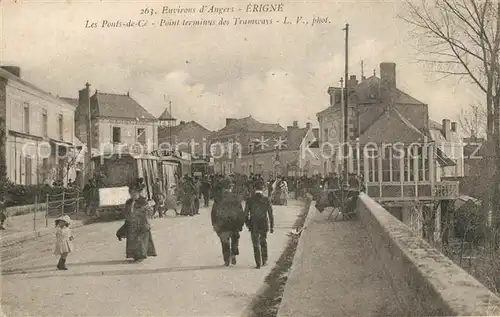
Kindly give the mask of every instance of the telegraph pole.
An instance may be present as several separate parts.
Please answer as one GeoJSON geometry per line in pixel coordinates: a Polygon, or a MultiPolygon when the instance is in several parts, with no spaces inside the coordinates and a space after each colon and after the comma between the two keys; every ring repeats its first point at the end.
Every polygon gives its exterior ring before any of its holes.
{"type": "Polygon", "coordinates": [[[348,175],[349,177],[348,168],[349,164],[348,163],[349,149],[348,145],[349,139],[348,119],[349,115],[348,110],[349,88],[348,63],[348,42],[349,28],[349,24],[346,24],[344,29],[345,31],[345,72],[344,76],[345,80],[344,107],[344,136],[343,140],[344,144],[344,160],[343,164],[344,172],[344,185],[348,186],[348,175]]]}
{"type": "Polygon", "coordinates": [[[88,179],[92,179],[92,166],[91,162],[92,152],[92,130],[91,111],[91,107],[90,96],[91,98],[90,89],[90,85],[87,81],[86,85],[87,95],[88,119],[87,143],[87,171],[88,179]]]}

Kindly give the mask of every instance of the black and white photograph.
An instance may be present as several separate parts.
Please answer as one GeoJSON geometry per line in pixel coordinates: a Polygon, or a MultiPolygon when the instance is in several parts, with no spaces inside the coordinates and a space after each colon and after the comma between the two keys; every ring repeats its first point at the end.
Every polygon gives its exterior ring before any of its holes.
{"type": "Polygon", "coordinates": [[[0,315],[5,316],[162,316],[167,317],[500,316],[500,2],[491,0],[319,0],[305,1],[183,0],[0,0],[0,315]]]}

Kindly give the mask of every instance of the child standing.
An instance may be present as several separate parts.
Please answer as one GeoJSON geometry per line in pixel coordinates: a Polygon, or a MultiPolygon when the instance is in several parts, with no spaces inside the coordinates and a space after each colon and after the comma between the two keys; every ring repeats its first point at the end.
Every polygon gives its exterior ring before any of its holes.
{"type": "Polygon", "coordinates": [[[69,216],[66,215],[55,220],[56,230],[56,237],[55,254],[60,256],[60,258],[57,267],[60,270],[67,270],[66,263],[67,254],[73,251],[73,246],[72,242],[74,238],[71,234],[70,225],[71,221],[69,216]]]}

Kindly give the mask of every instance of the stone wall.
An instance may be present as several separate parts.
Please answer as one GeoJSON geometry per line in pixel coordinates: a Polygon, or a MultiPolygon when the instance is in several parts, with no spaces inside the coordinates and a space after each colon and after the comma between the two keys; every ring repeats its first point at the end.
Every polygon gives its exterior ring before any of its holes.
{"type": "Polygon", "coordinates": [[[358,212],[359,218],[364,224],[371,238],[372,244],[380,264],[385,268],[386,278],[391,280],[394,293],[399,295],[393,300],[399,301],[399,307],[404,307],[407,315],[418,316],[494,316],[500,314],[500,299],[475,279],[422,239],[414,235],[409,227],[402,223],[372,199],[365,194],[361,194],[358,203],[358,212]]]}

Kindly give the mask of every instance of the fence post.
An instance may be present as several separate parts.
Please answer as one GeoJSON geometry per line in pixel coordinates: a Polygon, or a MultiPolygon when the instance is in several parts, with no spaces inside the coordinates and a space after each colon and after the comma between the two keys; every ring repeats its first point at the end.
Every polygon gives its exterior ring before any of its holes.
{"type": "Polygon", "coordinates": [[[46,194],[46,200],[45,213],[45,217],[46,227],[48,227],[48,217],[49,201],[49,194],[46,194]]]}
{"type": "Polygon", "coordinates": [[[38,200],[38,195],[35,196],[35,200],[33,215],[33,231],[36,231],[36,215],[38,200]]]}
{"type": "Polygon", "coordinates": [[[65,200],[65,192],[63,189],[62,195],[62,199],[61,212],[61,216],[65,215],[64,214],[65,200]]]}

